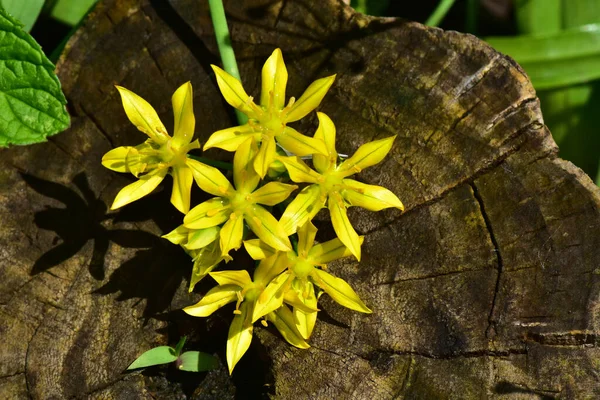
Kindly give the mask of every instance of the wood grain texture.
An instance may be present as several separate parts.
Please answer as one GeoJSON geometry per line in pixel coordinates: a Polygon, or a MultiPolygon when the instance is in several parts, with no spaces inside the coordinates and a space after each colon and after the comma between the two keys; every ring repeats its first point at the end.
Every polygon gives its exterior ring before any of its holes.
{"type": "MultiPolygon", "coordinates": [[[[118,212],[107,212],[107,206],[129,178],[100,167],[101,155],[115,146],[141,143],[143,137],[126,119],[113,84],[125,86],[152,102],[169,130],[172,126],[170,95],[181,83],[192,80],[198,139],[204,142],[213,131],[233,125],[235,117],[219,95],[209,64],[219,62],[206,3],[190,0],[104,0],[70,41],[57,69],[73,116],[72,128],[44,144],[0,150],[0,398],[96,398],[100,399],[177,398],[211,399],[272,397],[284,399],[503,398],[595,398],[600,396],[599,311],[600,240],[599,191],[582,171],[557,157],[557,148],[543,122],[535,92],[521,67],[472,36],[439,30],[398,19],[367,18],[334,0],[231,1],[226,4],[233,41],[246,90],[256,97],[260,87],[260,67],[274,48],[281,47],[290,75],[288,95],[299,96],[313,79],[336,73],[336,81],[320,108],[337,123],[339,152],[352,153],[365,141],[397,134],[395,146],[384,162],[359,174],[359,180],[391,188],[406,204],[405,214],[390,209],[376,214],[352,208],[349,216],[365,239],[361,264],[349,259],[330,264],[331,271],[347,280],[375,313],[368,316],[345,310],[323,295],[320,316],[309,351],[292,348],[270,329],[257,327],[253,344],[230,378],[224,366],[207,374],[187,374],[163,367],[123,374],[135,357],[155,345],[174,344],[182,334],[191,337],[187,347],[216,353],[224,360],[225,338],[231,316],[228,309],[206,320],[186,316],[179,310],[200,297],[185,293],[191,264],[181,250],[157,237],[181,223],[181,217],[168,205],[169,181],[155,194],[118,212]]],[[[295,126],[299,131],[312,134],[317,124],[314,114],[295,126]]],[[[322,237],[333,234],[326,216],[317,216],[322,237]]],[[[224,159],[228,154],[211,150],[209,155],[224,159]]]]}

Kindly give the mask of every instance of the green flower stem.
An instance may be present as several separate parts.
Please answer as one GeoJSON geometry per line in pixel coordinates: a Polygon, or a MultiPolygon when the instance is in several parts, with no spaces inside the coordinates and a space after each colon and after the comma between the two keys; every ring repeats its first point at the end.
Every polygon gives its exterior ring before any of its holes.
{"type": "MultiPolygon", "coordinates": [[[[236,78],[241,81],[240,75],[232,45],[222,0],[209,0],[210,12],[218,47],[223,65],[224,70],[236,78]]],[[[247,121],[246,115],[237,110],[235,110],[238,121],[240,125],[244,125],[247,121]]]]}
{"type": "Polygon", "coordinates": [[[203,157],[195,156],[190,154],[186,155],[190,158],[200,162],[204,164],[208,165],[224,170],[233,170],[233,165],[230,163],[215,160],[203,157]]]}
{"type": "Polygon", "coordinates": [[[452,6],[455,2],[455,0],[441,0],[437,7],[427,20],[424,25],[433,26],[438,26],[442,21],[452,6]]]}

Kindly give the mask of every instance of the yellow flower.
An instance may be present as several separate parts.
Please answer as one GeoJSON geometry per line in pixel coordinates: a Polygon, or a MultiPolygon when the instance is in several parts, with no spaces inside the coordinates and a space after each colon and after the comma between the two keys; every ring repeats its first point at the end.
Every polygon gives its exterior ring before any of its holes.
{"type": "Polygon", "coordinates": [[[334,230],[341,241],[360,262],[361,253],[359,237],[348,219],[347,208],[351,206],[358,206],[375,212],[386,208],[393,207],[403,210],[402,202],[389,190],[379,186],[366,184],[347,178],[352,175],[380,162],[391,149],[395,136],[367,143],[358,148],[355,154],[338,165],[338,154],[335,148],[336,128],[329,117],[322,113],[318,113],[319,125],[314,137],[323,140],[328,150],[328,156],[314,154],[313,159],[314,171],[298,157],[277,157],[285,165],[293,182],[307,182],[312,184],[303,189],[287,207],[280,221],[286,234],[290,235],[296,232],[297,228],[313,218],[326,203],[329,209],[334,230]]]}
{"type": "Polygon", "coordinates": [[[253,138],[247,138],[235,154],[233,175],[235,187],[218,171],[211,176],[212,182],[203,182],[202,188],[207,192],[217,196],[196,206],[185,216],[183,225],[189,230],[200,230],[218,226],[224,223],[219,232],[220,246],[222,255],[226,256],[231,249],[236,249],[241,246],[243,237],[244,223],[261,239],[271,246],[280,250],[287,250],[291,249],[290,241],[278,222],[262,205],[273,206],[285,200],[297,186],[275,182],[270,182],[257,189],[260,178],[253,169],[252,162],[258,150],[253,138]]]}
{"type": "Polygon", "coordinates": [[[173,138],[169,135],[153,107],[141,97],[125,88],[117,86],[126,113],[130,121],[150,138],[138,146],[124,146],[113,149],[103,156],[102,163],[105,167],[118,172],[130,172],[140,179],[123,188],[117,195],[110,209],[116,209],[139,199],[153,191],[169,172],[173,178],[173,186],[171,202],[180,212],[185,213],[189,210],[191,188],[194,178],[202,189],[202,183],[219,171],[186,156],[189,151],[201,147],[197,140],[192,142],[195,126],[195,118],[193,113],[192,86],[188,81],[176,90],[172,98],[172,102],[175,118],[173,138]]]}
{"type": "MultiPolygon", "coordinates": [[[[289,280],[289,276],[282,274],[281,266],[269,265],[265,264],[257,266],[252,280],[246,270],[214,272],[209,273],[219,285],[208,292],[197,304],[184,308],[184,311],[190,315],[200,317],[206,317],[226,304],[236,301],[235,315],[230,326],[227,343],[227,361],[230,373],[249,347],[252,339],[254,316],[258,314],[260,318],[281,307],[283,303],[283,288],[289,280]],[[268,303],[260,302],[261,298],[268,299],[268,303]]],[[[307,348],[310,346],[302,339],[297,345],[302,348],[307,348]]]]}
{"type": "Polygon", "coordinates": [[[288,75],[280,49],[276,49],[264,64],[262,71],[262,83],[260,105],[255,104],[252,97],[248,96],[240,81],[218,67],[213,65],[219,87],[226,101],[232,106],[248,116],[249,120],[247,124],[226,129],[215,132],[204,145],[204,149],[215,147],[234,152],[248,137],[254,137],[260,145],[260,149],[254,162],[254,168],[261,178],[265,176],[276,155],[276,142],[286,150],[298,156],[304,156],[317,153],[327,155],[327,150],[321,141],[301,134],[287,124],[301,119],[318,106],[322,100],[335,79],[335,75],[319,79],[312,83],[297,101],[292,97],[285,107],[285,93],[288,75]]]}
{"type": "MultiPolygon", "coordinates": [[[[278,251],[257,239],[245,241],[244,245],[251,257],[256,260],[262,260],[258,267],[281,272],[285,267],[288,270],[279,276],[289,276],[290,287],[284,287],[284,301],[293,307],[293,319],[295,323],[294,329],[290,329],[289,324],[275,324],[283,335],[291,344],[297,345],[287,337],[295,338],[295,331],[299,332],[303,339],[309,339],[317,317],[317,301],[318,297],[315,293],[315,285],[325,292],[341,305],[358,312],[371,313],[370,309],[365,305],[353,289],[343,280],[324,271],[327,263],[351,255],[346,246],[337,238],[321,244],[314,244],[317,228],[309,221],[298,229],[298,240],[297,251],[278,251]]],[[[262,310],[268,307],[272,300],[265,295],[260,296],[255,306],[252,323],[266,314],[262,310]]],[[[279,309],[275,313],[281,311],[283,315],[270,315],[285,320],[286,311],[279,309]]],[[[277,318],[270,318],[274,323],[277,318]]],[[[359,243],[363,241],[361,236],[359,243]]]]}

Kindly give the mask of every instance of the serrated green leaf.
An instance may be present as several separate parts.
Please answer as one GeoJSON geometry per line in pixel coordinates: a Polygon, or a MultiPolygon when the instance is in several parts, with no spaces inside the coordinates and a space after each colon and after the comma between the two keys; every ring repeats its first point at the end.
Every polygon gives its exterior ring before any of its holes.
{"type": "Polygon", "coordinates": [[[128,370],[147,367],[156,365],[167,364],[173,362],[177,360],[176,351],[172,347],[168,346],[161,346],[154,348],[147,351],[140,356],[127,368],[128,370]]]}
{"type": "Polygon", "coordinates": [[[68,127],[70,122],[69,116],[65,108],[66,100],[61,90],[60,82],[54,72],[54,66],[44,54],[41,48],[30,35],[21,29],[21,24],[7,13],[0,8],[0,148],[13,144],[22,145],[45,141],[47,137],[62,131],[68,127]]]}
{"type": "Polygon", "coordinates": [[[24,25],[23,29],[27,32],[29,32],[37,19],[43,7],[45,0],[2,0],[1,3],[5,10],[24,25]]]}
{"type": "Polygon", "coordinates": [[[218,363],[217,359],[213,356],[209,354],[197,351],[189,351],[182,354],[179,358],[179,363],[178,368],[181,370],[193,372],[200,372],[212,370],[218,367],[218,363]]]}

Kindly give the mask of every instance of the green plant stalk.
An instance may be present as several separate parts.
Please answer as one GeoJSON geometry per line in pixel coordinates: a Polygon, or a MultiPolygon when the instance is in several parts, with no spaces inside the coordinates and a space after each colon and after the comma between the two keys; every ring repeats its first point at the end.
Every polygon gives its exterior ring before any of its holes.
{"type": "Polygon", "coordinates": [[[436,27],[440,24],[452,6],[455,2],[455,0],[441,0],[440,2],[434,11],[430,16],[425,23],[425,25],[436,27]]]}
{"type": "MultiPolygon", "coordinates": [[[[216,39],[224,70],[236,78],[241,81],[240,75],[232,45],[222,0],[209,0],[210,13],[213,24],[216,39]]],[[[241,126],[246,123],[247,119],[246,115],[235,109],[238,122],[241,126]]]]}
{"type": "Polygon", "coordinates": [[[466,32],[476,35],[477,34],[479,13],[480,1],[478,0],[467,0],[466,21],[466,32]]]}
{"type": "Polygon", "coordinates": [[[219,169],[226,170],[233,170],[233,166],[231,163],[219,161],[203,157],[196,156],[189,154],[187,156],[192,159],[200,162],[204,164],[212,166],[219,169]]]}

